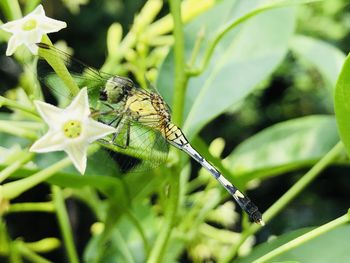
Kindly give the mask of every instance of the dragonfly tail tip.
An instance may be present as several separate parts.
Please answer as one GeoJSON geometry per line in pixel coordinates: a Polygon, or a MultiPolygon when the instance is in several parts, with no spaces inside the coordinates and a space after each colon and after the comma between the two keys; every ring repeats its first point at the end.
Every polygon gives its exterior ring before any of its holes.
{"type": "Polygon", "coordinates": [[[256,223],[262,226],[265,226],[265,222],[261,219],[259,219],[256,223]]]}

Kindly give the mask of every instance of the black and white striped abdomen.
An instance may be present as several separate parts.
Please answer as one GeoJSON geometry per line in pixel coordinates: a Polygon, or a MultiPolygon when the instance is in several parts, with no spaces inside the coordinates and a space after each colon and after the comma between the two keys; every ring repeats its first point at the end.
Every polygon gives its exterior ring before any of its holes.
{"type": "Polygon", "coordinates": [[[233,197],[239,205],[249,216],[251,220],[259,224],[263,225],[262,216],[257,207],[252,201],[241,192],[232,184],[212,165],[204,158],[192,147],[179,127],[171,123],[167,123],[165,127],[163,135],[167,140],[171,144],[181,150],[185,152],[204,167],[233,197]]]}

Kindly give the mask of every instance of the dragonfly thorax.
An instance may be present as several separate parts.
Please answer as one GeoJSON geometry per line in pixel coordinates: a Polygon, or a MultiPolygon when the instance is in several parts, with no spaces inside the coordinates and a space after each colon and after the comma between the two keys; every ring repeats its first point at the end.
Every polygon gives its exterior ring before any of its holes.
{"type": "Polygon", "coordinates": [[[105,87],[102,91],[101,89],[100,95],[100,99],[114,104],[119,102],[125,100],[134,86],[134,83],[130,79],[117,76],[115,76],[107,80],[105,87]]]}

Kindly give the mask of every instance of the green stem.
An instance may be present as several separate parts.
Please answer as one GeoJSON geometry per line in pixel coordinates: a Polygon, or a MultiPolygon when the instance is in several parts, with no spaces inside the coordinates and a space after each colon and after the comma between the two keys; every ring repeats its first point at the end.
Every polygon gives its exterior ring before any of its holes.
{"type": "Polygon", "coordinates": [[[218,33],[214,39],[210,44],[204,55],[204,58],[199,69],[193,70],[186,72],[191,76],[197,76],[205,71],[210,61],[215,49],[217,45],[222,39],[225,35],[233,29],[247,20],[259,14],[268,10],[279,8],[287,6],[296,5],[306,3],[316,2],[322,0],[297,0],[293,2],[286,0],[282,0],[280,1],[276,1],[276,3],[269,4],[265,4],[249,12],[238,18],[232,22],[222,30],[218,32],[218,33]]]}
{"type": "Polygon", "coordinates": [[[12,182],[4,184],[0,189],[0,198],[8,199],[12,199],[17,197],[22,194],[22,193],[44,181],[67,166],[71,165],[71,161],[69,158],[65,158],[49,167],[38,172],[28,177],[12,182]]]}
{"type": "MultiPolygon", "coordinates": [[[[173,103],[173,116],[175,124],[182,124],[185,91],[187,79],[185,72],[184,47],[184,40],[181,16],[181,11],[180,0],[169,0],[170,8],[174,23],[174,32],[175,42],[174,46],[175,66],[174,100],[173,103]]],[[[174,172],[171,177],[171,187],[164,224],[161,233],[156,240],[155,244],[147,261],[149,263],[163,262],[163,257],[170,237],[177,213],[177,211],[179,200],[179,180],[178,173],[174,172]]]]}
{"type": "Polygon", "coordinates": [[[203,26],[198,33],[197,36],[191,55],[188,65],[188,69],[190,70],[195,67],[195,63],[199,53],[201,44],[202,44],[205,34],[205,29],[203,26]]]}
{"type": "Polygon", "coordinates": [[[79,263],[79,259],[76,250],[72,234],[72,228],[71,230],[68,214],[65,205],[64,199],[62,194],[62,190],[57,186],[52,186],[53,200],[57,213],[57,217],[59,224],[64,243],[65,248],[67,252],[68,260],[69,262],[74,263],[79,263]]]}
{"type": "MultiPolygon", "coordinates": [[[[39,48],[39,55],[46,60],[48,64],[52,67],[55,72],[60,78],[63,82],[68,90],[70,95],[74,96],[78,94],[80,90],[78,86],[70,74],[64,63],[58,54],[55,54],[54,50],[47,50],[43,48],[39,48]]],[[[44,35],[42,39],[42,43],[44,43],[50,46],[52,46],[52,44],[49,38],[45,35],[44,35]]]]}
{"type": "Polygon", "coordinates": [[[16,126],[17,125],[10,125],[12,124],[11,121],[1,121],[0,119],[0,132],[5,133],[7,133],[18,137],[25,138],[31,140],[35,140],[38,138],[37,133],[29,130],[25,128],[16,126]]]}
{"type": "MultiPolygon", "coordinates": [[[[182,1],[182,22],[185,24],[196,17],[208,10],[215,5],[217,1],[213,0],[208,0],[204,1],[182,1]]],[[[167,34],[173,30],[174,25],[173,20],[170,16],[171,15],[167,15],[159,19],[154,22],[146,29],[144,34],[146,35],[148,39],[158,36],[167,34]]]]}
{"type": "Polygon", "coordinates": [[[6,213],[21,212],[54,212],[55,210],[55,208],[52,202],[36,202],[30,203],[32,202],[29,202],[25,203],[19,203],[11,204],[9,208],[6,212],[6,213]]]}
{"type": "Polygon", "coordinates": [[[284,253],[287,251],[299,246],[311,240],[316,237],[317,237],[346,223],[350,221],[349,214],[348,212],[347,214],[340,217],[311,231],[292,240],[292,241],[288,242],[273,250],[261,257],[252,262],[254,263],[258,263],[271,262],[270,260],[275,257],[284,253]]]}
{"type": "Polygon", "coordinates": [[[162,230],[158,236],[152,250],[150,255],[147,261],[149,263],[153,263],[164,262],[163,258],[174,224],[175,224],[179,199],[179,182],[178,173],[174,172],[170,178],[170,183],[171,187],[169,195],[169,199],[167,203],[167,209],[163,227],[162,225],[162,230]]]}
{"type": "Polygon", "coordinates": [[[309,170],[305,175],[286,192],[279,200],[264,213],[264,219],[268,222],[275,216],[304,189],[329,165],[336,159],[344,148],[342,142],[338,142],[328,153],[309,170]]]}
{"type": "MultiPolygon", "coordinates": [[[[131,252],[125,240],[118,229],[117,228],[114,232],[113,230],[113,237],[118,245],[118,250],[119,248],[120,253],[124,258],[123,262],[128,263],[135,263],[135,261],[131,252]]],[[[103,260],[101,260],[97,262],[101,262],[103,260]]]]}
{"type": "Polygon", "coordinates": [[[61,244],[60,240],[54,237],[48,237],[37,241],[29,242],[25,242],[25,246],[31,250],[37,253],[47,253],[59,248],[61,245],[61,244]]]}
{"type": "Polygon", "coordinates": [[[140,235],[143,242],[145,253],[146,257],[148,257],[150,251],[148,241],[144,230],[138,219],[135,216],[130,210],[127,210],[126,213],[130,220],[134,225],[138,231],[140,235]]]}
{"type": "Polygon", "coordinates": [[[39,263],[50,263],[53,261],[50,261],[37,254],[30,249],[21,241],[16,241],[16,247],[19,252],[22,256],[26,258],[32,262],[39,263]]]}
{"type": "MultiPolygon", "coordinates": [[[[320,160],[295,184],[277,201],[263,214],[263,218],[265,222],[268,222],[275,216],[295,198],[304,189],[330,164],[338,157],[343,148],[342,142],[338,142],[324,157],[320,160]]],[[[240,247],[245,241],[248,237],[254,234],[261,229],[261,226],[253,224],[243,232],[240,240],[237,245],[232,248],[232,249],[222,261],[223,262],[230,262],[232,258],[234,258],[238,251],[240,247]]]]}
{"type": "Polygon", "coordinates": [[[22,167],[22,166],[33,158],[33,154],[29,153],[31,154],[27,154],[23,157],[16,161],[10,165],[9,165],[4,169],[0,172],[0,183],[4,181],[6,179],[16,171],[22,167]]]}
{"type": "Polygon", "coordinates": [[[22,16],[20,6],[17,0],[1,0],[0,2],[0,6],[2,9],[4,14],[8,21],[9,20],[13,20],[20,19],[22,16]]]}
{"type": "Polygon", "coordinates": [[[41,120],[39,117],[39,116],[35,110],[34,109],[27,106],[25,106],[21,104],[16,101],[6,98],[2,96],[0,96],[0,107],[5,106],[10,108],[17,109],[30,114],[37,118],[35,119],[41,120]]]}
{"type": "Polygon", "coordinates": [[[185,64],[184,43],[183,24],[182,26],[180,0],[169,0],[170,8],[174,23],[174,36],[175,40],[174,47],[175,74],[174,83],[174,92],[172,110],[173,108],[173,120],[175,124],[180,125],[182,124],[184,107],[184,103],[186,88],[187,81],[188,79],[185,72],[185,64]]]}
{"type": "Polygon", "coordinates": [[[39,0],[30,0],[32,1],[27,1],[25,2],[24,13],[27,14],[32,11],[39,5],[41,1],[39,0]]]}

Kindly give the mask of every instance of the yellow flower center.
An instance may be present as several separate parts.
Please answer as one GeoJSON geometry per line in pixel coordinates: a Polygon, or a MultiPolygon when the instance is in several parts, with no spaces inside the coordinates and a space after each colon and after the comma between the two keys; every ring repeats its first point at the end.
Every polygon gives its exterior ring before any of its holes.
{"type": "Polygon", "coordinates": [[[80,121],[75,120],[71,120],[67,122],[63,125],[63,131],[65,136],[71,139],[76,138],[80,136],[82,131],[82,126],[80,121]]]}
{"type": "Polygon", "coordinates": [[[37,26],[37,21],[34,19],[29,19],[29,20],[25,22],[22,26],[22,29],[25,31],[29,31],[35,29],[37,26]]]}

